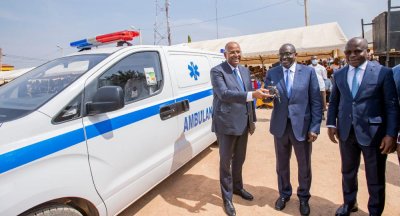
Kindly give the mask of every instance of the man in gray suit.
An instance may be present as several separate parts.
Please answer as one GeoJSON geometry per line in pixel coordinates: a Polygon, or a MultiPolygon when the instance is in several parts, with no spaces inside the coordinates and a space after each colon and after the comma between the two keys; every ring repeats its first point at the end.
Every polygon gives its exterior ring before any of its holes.
{"type": "Polygon", "coordinates": [[[292,187],[290,181],[290,159],[293,146],[297,160],[299,185],[297,192],[300,202],[300,211],[301,215],[310,215],[310,208],[308,202],[310,197],[311,177],[311,159],[312,143],[316,140],[319,133],[322,119],[322,104],[317,76],[314,69],[310,67],[296,63],[296,48],[291,44],[283,44],[279,50],[281,65],[273,68],[269,70],[265,82],[265,86],[275,86],[280,96],[279,100],[274,99],[274,107],[271,118],[270,127],[270,132],[274,135],[274,139],[276,156],[276,168],[278,179],[279,197],[275,203],[275,209],[280,211],[284,209],[292,194],[292,187]]]}
{"type": "Polygon", "coordinates": [[[247,144],[248,133],[253,133],[255,129],[254,123],[256,119],[253,98],[264,98],[268,95],[264,93],[265,89],[261,89],[253,91],[250,79],[250,72],[244,67],[239,64],[241,57],[241,50],[239,44],[235,42],[226,43],[224,55],[227,61],[224,62],[211,69],[210,73],[214,96],[213,103],[212,132],[216,132],[217,140],[219,145],[220,163],[220,184],[225,213],[231,216],[236,215],[234,207],[232,203],[232,195],[236,194],[247,200],[252,200],[253,196],[243,188],[242,171],[242,167],[245,160],[247,144]]]}
{"type": "Polygon", "coordinates": [[[367,52],[368,44],[365,39],[356,37],[349,40],[346,45],[344,52],[349,65],[335,72],[327,117],[328,134],[331,141],[337,143],[338,138],[341,158],[342,186],[344,203],[336,211],[336,216],[346,216],[358,210],[357,203],[357,196],[358,186],[357,179],[361,153],[364,159],[369,198],[368,205],[369,214],[373,216],[380,216],[383,212],[385,201],[385,169],[387,154],[395,151],[396,147],[395,140],[398,130],[399,105],[392,70],[382,66],[376,62],[367,60],[367,52]]]}

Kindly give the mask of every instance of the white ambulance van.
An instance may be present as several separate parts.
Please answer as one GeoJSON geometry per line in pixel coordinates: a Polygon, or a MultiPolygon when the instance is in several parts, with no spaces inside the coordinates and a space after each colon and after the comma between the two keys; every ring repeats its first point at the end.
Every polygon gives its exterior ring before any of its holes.
{"type": "Polygon", "coordinates": [[[46,63],[0,87],[0,216],[31,215],[116,215],[215,141],[215,135],[211,132],[212,102],[212,91],[209,72],[211,68],[225,60],[221,54],[205,52],[182,47],[140,46],[127,46],[92,49],[79,52],[46,63]]]}

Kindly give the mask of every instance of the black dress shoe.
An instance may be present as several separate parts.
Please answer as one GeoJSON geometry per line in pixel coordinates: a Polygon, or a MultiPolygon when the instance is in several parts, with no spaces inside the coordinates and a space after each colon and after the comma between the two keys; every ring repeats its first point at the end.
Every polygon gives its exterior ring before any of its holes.
{"type": "Polygon", "coordinates": [[[241,188],[243,189],[233,191],[233,195],[234,194],[241,196],[241,197],[246,200],[250,200],[250,201],[254,199],[253,195],[248,192],[245,189],[241,188]]]}
{"type": "Polygon", "coordinates": [[[351,212],[354,212],[358,211],[358,207],[357,203],[356,203],[352,205],[348,204],[344,204],[340,206],[337,210],[335,214],[335,216],[349,216],[351,212]]]}
{"type": "Polygon", "coordinates": [[[224,209],[225,213],[229,216],[236,216],[236,212],[234,207],[232,201],[226,200],[224,200],[224,209]]]}
{"type": "Polygon", "coordinates": [[[276,200],[275,205],[275,209],[281,211],[279,210],[283,210],[285,208],[286,204],[286,202],[287,202],[291,199],[288,197],[289,198],[280,197],[276,200]]]}
{"type": "Polygon", "coordinates": [[[302,216],[308,216],[310,213],[310,207],[308,201],[300,201],[300,209],[299,207],[301,215],[302,216]]]}

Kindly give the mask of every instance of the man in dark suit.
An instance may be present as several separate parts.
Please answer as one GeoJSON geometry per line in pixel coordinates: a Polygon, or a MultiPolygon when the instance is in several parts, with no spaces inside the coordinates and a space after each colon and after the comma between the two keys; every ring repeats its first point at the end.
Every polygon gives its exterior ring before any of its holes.
{"type": "MultiPolygon", "coordinates": [[[[398,94],[399,103],[400,105],[400,64],[399,64],[392,68],[393,72],[394,80],[395,81],[397,96],[398,94]]],[[[399,131],[397,139],[397,152],[399,163],[400,165],[400,131],[399,131]]],[[[400,122],[399,123],[400,125],[400,122]]]]}
{"type": "Polygon", "coordinates": [[[367,60],[367,41],[362,38],[352,38],[347,43],[345,49],[346,58],[349,65],[341,69],[334,74],[334,81],[329,104],[327,124],[329,139],[336,144],[338,138],[342,164],[341,168],[342,176],[342,185],[344,204],[337,209],[336,216],[346,216],[358,210],[356,199],[358,190],[357,175],[360,163],[361,152],[364,159],[367,183],[369,194],[368,210],[370,215],[381,215],[384,209],[385,197],[385,167],[387,154],[396,150],[395,140],[398,130],[398,112],[399,106],[392,70],[382,66],[376,62],[367,60]]]}
{"type": "Polygon", "coordinates": [[[255,129],[254,123],[256,119],[253,98],[264,98],[268,96],[264,93],[265,89],[253,91],[250,79],[250,72],[244,67],[239,64],[241,57],[241,50],[239,44],[235,42],[228,42],[225,47],[224,55],[227,61],[224,62],[211,69],[210,73],[214,96],[213,103],[212,131],[216,133],[217,139],[219,145],[220,163],[220,183],[225,212],[231,216],[236,214],[232,201],[232,195],[236,194],[247,200],[253,200],[253,196],[243,188],[242,171],[242,167],[245,160],[247,144],[248,133],[253,133],[255,129]]]}
{"type": "Polygon", "coordinates": [[[300,211],[301,215],[310,215],[310,208],[308,202],[310,197],[311,177],[311,159],[312,143],[316,140],[319,133],[322,119],[322,104],[317,76],[314,68],[296,63],[296,48],[291,44],[283,44],[279,50],[281,65],[270,69],[265,81],[265,86],[275,86],[278,91],[280,96],[280,100],[275,99],[270,125],[270,131],[274,136],[276,159],[276,168],[278,179],[279,197],[275,203],[275,209],[280,211],[284,209],[292,194],[292,187],[290,181],[290,159],[293,146],[297,160],[299,185],[297,192],[300,202],[300,211]]]}

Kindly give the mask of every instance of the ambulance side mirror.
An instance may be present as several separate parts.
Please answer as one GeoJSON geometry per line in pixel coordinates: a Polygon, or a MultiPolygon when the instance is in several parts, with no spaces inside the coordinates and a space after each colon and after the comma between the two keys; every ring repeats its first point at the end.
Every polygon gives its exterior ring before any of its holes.
{"type": "Polygon", "coordinates": [[[120,109],[124,107],[124,94],[122,88],[118,86],[104,86],[100,88],[99,88],[95,94],[92,101],[86,104],[86,110],[88,115],[95,115],[120,109]]]}

